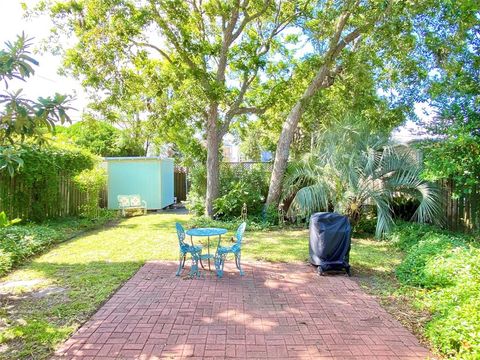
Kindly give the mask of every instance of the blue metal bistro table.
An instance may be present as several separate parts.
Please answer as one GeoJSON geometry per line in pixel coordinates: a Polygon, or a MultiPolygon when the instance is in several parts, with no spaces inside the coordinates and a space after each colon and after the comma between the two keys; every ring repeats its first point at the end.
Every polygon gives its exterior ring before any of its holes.
{"type": "MultiPolygon", "coordinates": [[[[203,237],[207,237],[207,246],[208,254],[202,254],[199,260],[208,259],[208,266],[210,272],[211,270],[210,259],[215,257],[210,252],[210,236],[218,236],[217,249],[221,241],[221,236],[227,232],[227,229],[221,228],[195,228],[186,231],[186,234],[190,236],[192,246],[193,244],[193,236],[203,237]]],[[[203,268],[203,263],[202,266],[203,268]]]]}

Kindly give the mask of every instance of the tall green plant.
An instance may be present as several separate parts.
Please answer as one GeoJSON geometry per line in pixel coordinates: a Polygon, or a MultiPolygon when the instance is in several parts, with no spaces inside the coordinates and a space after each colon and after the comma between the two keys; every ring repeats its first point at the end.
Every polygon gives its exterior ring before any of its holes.
{"type": "Polygon", "coordinates": [[[97,218],[99,214],[100,207],[99,206],[100,195],[101,191],[105,188],[107,179],[105,170],[96,166],[95,168],[91,169],[86,169],[76,176],[74,178],[75,183],[86,193],[87,200],[82,209],[81,215],[88,218],[97,218]]]}
{"type": "MultiPolygon", "coordinates": [[[[401,196],[418,199],[419,205],[411,218],[419,222],[429,222],[438,221],[441,209],[439,190],[432,184],[420,179],[421,167],[412,150],[408,148],[389,144],[386,137],[369,133],[367,128],[356,125],[348,125],[344,123],[319,135],[316,142],[316,149],[299,162],[291,165],[286,177],[284,198],[294,198],[289,210],[291,214],[300,214],[306,216],[315,211],[332,209],[349,217],[354,224],[359,220],[366,205],[375,204],[377,211],[376,237],[380,237],[391,229],[394,222],[392,217],[391,204],[394,198],[401,196]]],[[[361,119],[346,119],[348,124],[361,124],[361,119]]]]}
{"type": "Polygon", "coordinates": [[[52,147],[42,147],[25,144],[17,148],[19,155],[24,163],[23,167],[15,174],[13,179],[9,178],[7,174],[0,174],[0,207],[6,209],[13,209],[8,214],[13,216],[17,215],[27,220],[41,221],[57,213],[58,207],[66,205],[60,203],[60,193],[61,183],[71,179],[85,169],[92,169],[98,160],[85,150],[67,149],[52,147]]]}
{"type": "MultiPolygon", "coordinates": [[[[11,144],[21,142],[26,138],[32,138],[37,141],[43,141],[44,129],[52,130],[56,122],[63,123],[70,120],[67,114],[69,100],[67,96],[58,94],[46,98],[40,97],[36,100],[27,99],[22,96],[22,89],[15,91],[6,91],[0,94],[0,102],[3,106],[0,112],[0,145],[11,144]]],[[[30,56],[29,49],[33,40],[28,38],[23,33],[13,42],[5,42],[5,49],[0,49],[0,81],[4,82],[7,89],[9,88],[8,82],[13,79],[19,79],[24,81],[35,73],[32,65],[38,65],[38,62],[30,56]]]]}
{"type": "Polygon", "coordinates": [[[15,224],[20,222],[22,220],[17,218],[12,220],[9,220],[5,212],[3,211],[1,212],[0,213],[0,228],[4,227],[8,227],[15,224]]]}
{"type": "MultiPolygon", "coordinates": [[[[11,177],[23,166],[23,161],[20,156],[15,144],[23,143],[25,139],[31,139],[39,143],[45,142],[44,136],[47,130],[52,130],[57,122],[63,123],[70,122],[67,112],[70,99],[66,96],[57,93],[52,97],[40,97],[35,101],[22,96],[22,89],[14,91],[3,91],[0,95],[0,172],[6,169],[11,177]]],[[[0,49],[0,82],[3,82],[8,90],[10,80],[17,79],[24,81],[35,73],[32,65],[38,65],[37,61],[31,57],[29,49],[32,41],[22,33],[14,42],[5,42],[5,49],[0,49]]]]}

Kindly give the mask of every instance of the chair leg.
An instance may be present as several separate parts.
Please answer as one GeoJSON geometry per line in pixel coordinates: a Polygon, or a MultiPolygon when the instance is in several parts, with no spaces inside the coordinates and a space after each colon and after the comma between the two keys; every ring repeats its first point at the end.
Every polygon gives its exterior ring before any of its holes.
{"type": "Polygon", "coordinates": [[[186,258],[186,255],[183,256],[182,269],[185,267],[186,258]]]}
{"type": "Polygon", "coordinates": [[[225,254],[223,254],[221,258],[221,271],[223,276],[224,266],[226,258],[227,255],[225,254]]]}
{"type": "Polygon", "coordinates": [[[199,257],[198,253],[192,253],[192,263],[190,271],[190,276],[195,277],[193,276],[200,277],[200,274],[198,266],[199,258],[199,257]]]}
{"type": "Polygon", "coordinates": [[[216,254],[215,257],[214,263],[216,271],[218,277],[221,278],[223,277],[223,273],[225,258],[226,255],[224,254],[218,255],[220,254],[216,254]]]}
{"type": "Polygon", "coordinates": [[[237,268],[238,269],[241,276],[245,275],[241,267],[241,253],[239,252],[235,254],[235,260],[237,268]]]}
{"type": "Polygon", "coordinates": [[[179,276],[184,266],[185,260],[186,255],[184,254],[180,254],[179,262],[179,266],[177,272],[176,271],[176,276],[179,276]]]}

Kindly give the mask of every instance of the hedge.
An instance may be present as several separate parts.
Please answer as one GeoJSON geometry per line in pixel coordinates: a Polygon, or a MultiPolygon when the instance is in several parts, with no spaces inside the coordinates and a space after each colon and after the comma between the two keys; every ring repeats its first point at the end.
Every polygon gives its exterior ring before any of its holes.
{"type": "Polygon", "coordinates": [[[480,245],[477,239],[465,235],[446,232],[431,226],[416,224],[405,224],[398,227],[388,237],[407,254],[396,270],[398,281],[421,294],[421,306],[429,311],[433,318],[426,324],[425,335],[439,351],[450,357],[465,359],[480,359],[480,245]]]}

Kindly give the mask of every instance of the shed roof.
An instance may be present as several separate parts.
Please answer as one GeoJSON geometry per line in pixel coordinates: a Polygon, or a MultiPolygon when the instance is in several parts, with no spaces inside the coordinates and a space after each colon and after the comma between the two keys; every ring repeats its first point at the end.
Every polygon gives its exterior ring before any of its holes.
{"type": "Polygon", "coordinates": [[[149,161],[160,160],[169,160],[173,161],[173,158],[153,157],[104,157],[104,160],[107,161],[113,161],[132,160],[140,160],[144,161],[149,160],[149,161]]]}

